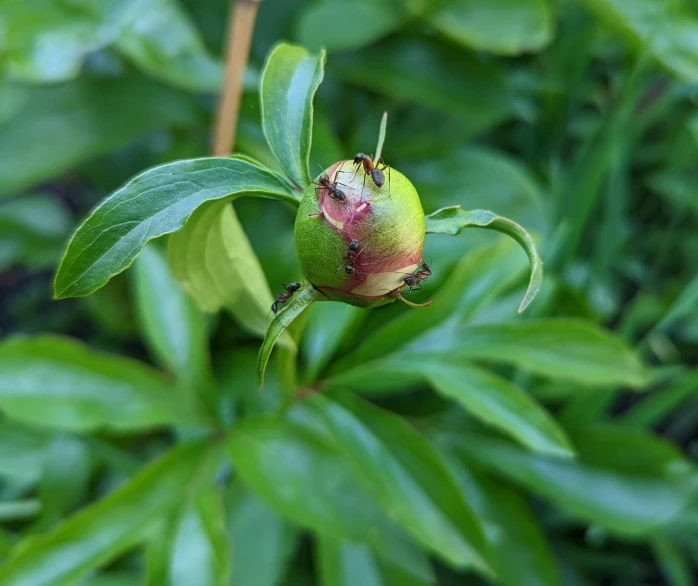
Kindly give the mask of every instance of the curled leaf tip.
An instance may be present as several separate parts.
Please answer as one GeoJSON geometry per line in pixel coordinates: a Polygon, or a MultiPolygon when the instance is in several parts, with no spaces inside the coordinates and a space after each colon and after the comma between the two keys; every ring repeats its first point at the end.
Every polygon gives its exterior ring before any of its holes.
{"type": "Polygon", "coordinates": [[[439,233],[453,235],[459,234],[464,228],[477,227],[493,230],[507,235],[516,241],[522,248],[528,257],[531,267],[531,272],[527,291],[518,309],[518,313],[522,313],[535,297],[542,284],[543,270],[543,264],[531,236],[525,229],[515,222],[485,210],[464,210],[458,206],[451,206],[437,211],[426,217],[427,233],[439,233]]]}
{"type": "Polygon", "coordinates": [[[531,263],[531,273],[526,293],[518,309],[518,314],[523,313],[534,299],[539,291],[542,284],[543,274],[543,264],[539,257],[536,255],[531,263]]]}

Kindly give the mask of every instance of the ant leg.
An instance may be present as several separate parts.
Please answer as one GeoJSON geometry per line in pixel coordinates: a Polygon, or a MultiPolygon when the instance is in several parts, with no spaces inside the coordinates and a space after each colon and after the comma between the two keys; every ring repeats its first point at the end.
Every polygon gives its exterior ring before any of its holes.
{"type": "MultiPolygon", "coordinates": [[[[337,246],[336,242],[335,245],[335,247],[338,254],[342,259],[346,259],[346,255],[343,255],[337,246]]],[[[335,273],[338,272],[346,266],[346,263],[340,265],[336,271],[335,272],[335,273]]]]}

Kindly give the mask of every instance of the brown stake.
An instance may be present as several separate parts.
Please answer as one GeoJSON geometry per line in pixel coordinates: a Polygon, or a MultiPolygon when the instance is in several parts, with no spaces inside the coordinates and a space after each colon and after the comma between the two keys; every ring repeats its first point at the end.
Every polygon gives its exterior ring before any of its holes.
{"type": "Polygon", "coordinates": [[[261,0],[236,0],[229,22],[226,45],[226,52],[225,75],[218,105],[214,131],[214,140],[212,150],[213,156],[224,156],[233,152],[243,86],[243,79],[249,55],[251,43],[258,6],[261,0]]]}

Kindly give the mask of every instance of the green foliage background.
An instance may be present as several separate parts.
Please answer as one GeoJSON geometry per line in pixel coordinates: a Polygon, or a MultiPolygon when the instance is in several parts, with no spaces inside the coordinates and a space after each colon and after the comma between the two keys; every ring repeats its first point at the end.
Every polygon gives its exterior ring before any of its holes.
{"type": "Polygon", "coordinates": [[[493,210],[534,232],[547,269],[543,290],[522,317],[515,314],[527,282],[526,256],[512,243],[487,231],[429,238],[425,255],[435,272],[415,300],[435,299],[428,311],[393,306],[371,311],[321,302],[277,344],[263,393],[257,391],[256,357],[273,293],[301,276],[293,251],[293,205],[250,199],[204,204],[179,232],[148,245],[130,268],[88,297],[51,301],[51,279],[70,232],[92,207],[135,174],[154,165],[206,154],[221,69],[219,60],[228,6],[223,0],[6,0],[0,4],[0,503],[0,586],[209,586],[398,586],[498,584],[509,586],[694,585],[698,560],[698,370],[698,230],[698,112],[698,4],[693,0],[326,0],[264,0],[260,8],[237,143],[239,152],[282,172],[263,135],[258,87],[261,69],[269,49],[282,39],[328,53],[324,80],[316,95],[310,172],[373,147],[381,112],[391,111],[384,157],[413,181],[428,213],[447,205],[493,210]]]}

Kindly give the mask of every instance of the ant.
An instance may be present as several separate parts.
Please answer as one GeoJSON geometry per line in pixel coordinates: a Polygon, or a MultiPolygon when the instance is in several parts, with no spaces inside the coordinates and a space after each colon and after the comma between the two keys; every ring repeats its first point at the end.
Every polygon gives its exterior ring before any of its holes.
{"type": "Polygon", "coordinates": [[[346,274],[350,275],[354,275],[356,273],[356,269],[355,265],[360,252],[361,251],[357,252],[359,245],[359,241],[356,239],[352,239],[349,245],[349,248],[345,256],[347,263],[340,268],[344,268],[346,274]]]}
{"type": "Polygon", "coordinates": [[[340,203],[346,203],[347,199],[345,193],[341,189],[337,188],[337,182],[331,182],[329,177],[326,173],[322,173],[315,184],[319,186],[316,189],[316,195],[318,189],[327,189],[330,196],[336,201],[340,203]]]}
{"type": "Polygon", "coordinates": [[[279,308],[279,304],[282,304],[289,300],[293,294],[301,288],[301,284],[297,282],[288,284],[284,284],[284,286],[287,291],[287,293],[278,294],[276,297],[276,301],[272,304],[271,309],[276,315],[279,308]]]}
{"type": "Polygon", "coordinates": [[[380,188],[385,184],[385,176],[383,171],[388,167],[381,158],[375,163],[383,165],[380,169],[376,164],[375,165],[372,157],[363,153],[357,153],[354,158],[353,164],[357,166],[357,172],[362,165],[366,174],[370,176],[376,186],[380,188]]]}
{"type": "Polygon", "coordinates": [[[354,275],[357,271],[355,266],[359,255],[360,255],[363,250],[357,252],[359,245],[359,241],[356,239],[352,239],[349,245],[349,248],[346,253],[345,258],[347,262],[339,267],[336,272],[344,268],[345,273],[348,275],[354,275]]]}
{"type": "Polygon", "coordinates": [[[414,290],[422,289],[421,282],[429,278],[433,274],[428,264],[424,261],[422,261],[421,265],[411,274],[405,277],[404,280],[405,285],[409,287],[409,294],[414,290]]]}

